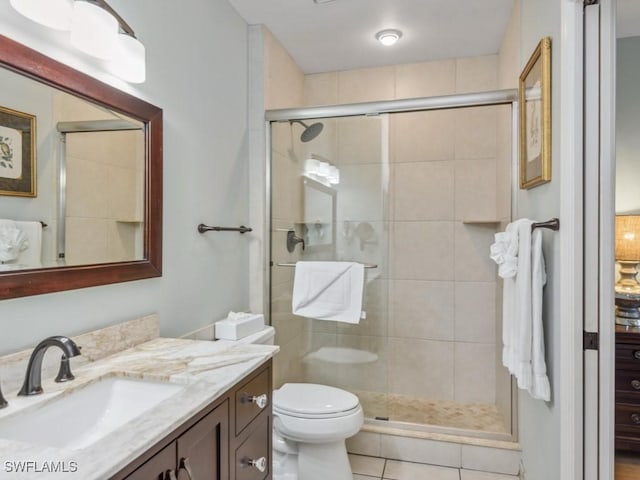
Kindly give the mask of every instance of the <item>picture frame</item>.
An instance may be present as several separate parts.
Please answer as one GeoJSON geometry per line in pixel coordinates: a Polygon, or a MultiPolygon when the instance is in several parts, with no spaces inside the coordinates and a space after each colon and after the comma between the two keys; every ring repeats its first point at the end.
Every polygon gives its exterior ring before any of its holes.
{"type": "Polygon", "coordinates": [[[36,116],[0,106],[0,195],[11,196],[36,197],[36,116]]]}
{"type": "Polygon", "coordinates": [[[519,176],[521,189],[529,189],[551,181],[551,37],[545,37],[539,42],[519,78],[518,90],[519,100],[519,176]]]}

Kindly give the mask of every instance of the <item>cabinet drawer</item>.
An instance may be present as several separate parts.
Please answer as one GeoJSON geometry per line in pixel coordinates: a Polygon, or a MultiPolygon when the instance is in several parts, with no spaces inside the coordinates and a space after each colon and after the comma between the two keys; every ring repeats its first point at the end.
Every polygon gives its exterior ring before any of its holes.
{"type": "Polygon", "coordinates": [[[638,393],[638,401],[640,404],[640,368],[638,371],[628,370],[618,370],[616,373],[616,379],[615,381],[616,391],[620,392],[631,393],[638,393]]]}
{"type": "Polygon", "coordinates": [[[168,446],[166,447],[150,459],[126,478],[126,480],[159,480],[157,479],[168,477],[168,472],[172,472],[176,475],[176,457],[177,447],[175,442],[173,442],[168,446]]]}
{"type": "Polygon", "coordinates": [[[257,376],[237,389],[235,393],[235,432],[236,436],[240,434],[249,423],[259,414],[270,407],[271,399],[270,369],[267,369],[257,376]]]}
{"type": "Polygon", "coordinates": [[[640,345],[628,344],[616,344],[616,368],[623,368],[640,369],[640,345]]]}
{"type": "Polygon", "coordinates": [[[269,475],[271,446],[270,424],[268,416],[264,416],[258,426],[253,432],[236,450],[235,456],[236,468],[236,480],[263,480],[269,475]],[[252,466],[251,461],[257,462],[252,466]]]}
{"type": "Polygon", "coordinates": [[[623,403],[624,404],[616,404],[615,409],[615,419],[616,429],[620,428],[628,432],[637,432],[640,437],[640,405],[636,405],[623,403]]]}

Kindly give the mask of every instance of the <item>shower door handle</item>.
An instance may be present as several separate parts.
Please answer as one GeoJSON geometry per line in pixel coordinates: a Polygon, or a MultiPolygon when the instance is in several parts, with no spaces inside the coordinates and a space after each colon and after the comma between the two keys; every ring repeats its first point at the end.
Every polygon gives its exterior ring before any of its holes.
{"type": "Polygon", "coordinates": [[[294,230],[289,230],[287,233],[287,244],[286,242],[288,252],[291,253],[295,250],[295,246],[299,243],[303,244],[302,245],[302,249],[304,252],[305,246],[305,242],[303,238],[297,237],[294,230]]]}

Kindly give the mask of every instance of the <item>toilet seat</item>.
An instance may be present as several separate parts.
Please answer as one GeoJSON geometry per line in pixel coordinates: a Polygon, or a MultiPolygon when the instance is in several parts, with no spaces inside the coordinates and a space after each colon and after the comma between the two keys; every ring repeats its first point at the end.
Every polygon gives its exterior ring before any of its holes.
{"type": "Polygon", "coordinates": [[[274,412],[293,417],[313,419],[336,418],[351,415],[360,408],[358,397],[346,391],[329,386],[307,383],[288,383],[273,392],[273,408],[274,412]]]}

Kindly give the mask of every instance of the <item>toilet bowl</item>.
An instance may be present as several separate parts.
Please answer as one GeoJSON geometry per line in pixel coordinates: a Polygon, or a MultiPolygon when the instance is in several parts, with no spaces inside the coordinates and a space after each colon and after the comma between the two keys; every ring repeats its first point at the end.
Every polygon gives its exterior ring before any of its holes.
{"type": "MultiPolygon", "coordinates": [[[[356,396],[344,390],[324,385],[301,383],[286,383],[279,389],[273,391],[272,399],[273,417],[273,480],[353,480],[345,444],[345,440],[359,431],[363,423],[363,411],[356,396]]],[[[274,344],[275,331],[273,327],[266,326],[263,330],[237,341],[219,340],[217,342],[264,344],[274,344]]]]}
{"type": "Polygon", "coordinates": [[[298,383],[287,383],[273,393],[273,480],[353,480],[345,445],[345,440],[359,431],[363,423],[363,411],[356,396],[343,390],[325,385],[298,383]]]}

